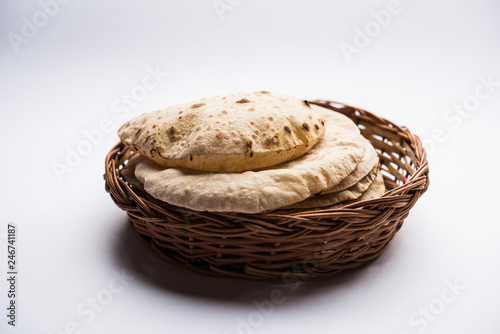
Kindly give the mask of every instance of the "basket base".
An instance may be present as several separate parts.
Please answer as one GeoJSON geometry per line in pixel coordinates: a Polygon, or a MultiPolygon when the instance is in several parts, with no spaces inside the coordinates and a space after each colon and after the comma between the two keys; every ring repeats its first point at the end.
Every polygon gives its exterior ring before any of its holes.
{"type": "Polygon", "coordinates": [[[297,260],[295,265],[279,267],[274,262],[273,264],[260,262],[248,263],[237,263],[221,265],[216,265],[212,262],[220,262],[221,258],[216,255],[212,258],[209,256],[204,257],[196,256],[187,256],[165,247],[159,244],[150,236],[149,232],[143,233],[144,223],[133,216],[129,215],[129,219],[135,232],[142,242],[157,253],[164,259],[170,263],[180,267],[196,271],[201,273],[215,276],[256,279],[263,280],[280,280],[285,283],[298,279],[305,279],[322,276],[330,276],[339,273],[343,271],[355,269],[371,263],[381,255],[392,239],[402,226],[407,215],[398,220],[391,232],[385,230],[384,237],[379,239],[373,243],[368,243],[357,249],[351,250],[359,255],[350,261],[341,263],[337,261],[332,265],[330,256],[326,262],[319,259],[297,260]],[[273,269],[262,268],[267,266],[273,269]]]}

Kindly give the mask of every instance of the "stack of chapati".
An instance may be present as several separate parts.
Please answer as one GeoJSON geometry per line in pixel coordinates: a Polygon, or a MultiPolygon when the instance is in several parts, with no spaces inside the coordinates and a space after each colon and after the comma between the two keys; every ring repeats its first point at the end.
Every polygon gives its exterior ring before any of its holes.
{"type": "Polygon", "coordinates": [[[364,200],[379,197],[385,190],[377,153],[368,140],[361,135],[357,126],[347,117],[339,113],[279,93],[260,91],[261,92],[231,94],[173,106],[136,117],[125,124],[118,131],[121,141],[137,152],[120,173],[129,184],[166,203],[199,211],[256,213],[273,211],[288,212],[339,207],[357,200],[364,200]]]}

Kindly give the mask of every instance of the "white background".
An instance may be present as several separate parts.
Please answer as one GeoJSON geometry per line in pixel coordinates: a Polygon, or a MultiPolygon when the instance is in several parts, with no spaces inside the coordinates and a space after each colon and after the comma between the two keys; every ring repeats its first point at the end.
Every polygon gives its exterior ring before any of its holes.
{"type": "Polygon", "coordinates": [[[377,24],[371,11],[387,10],[390,1],[307,1],[221,0],[232,8],[219,16],[212,0],[142,1],[72,1],[55,8],[46,23],[38,1],[4,0],[0,5],[0,100],[2,157],[1,164],[0,269],[7,272],[6,231],[9,221],[17,225],[18,286],[16,327],[7,326],[7,283],[3,273],[0,285],[0,333],[251,333],[500,333],[500,278],[499,159],[498,155],[500,91],[500,3],[496,1],[402,1],[386,26],[377,24]],[[104,156],[117,140],[116,129],[127,119],[146,111],[215,94],[265,89],[279,91],[305,99],[326,98],[354,104],[407,127],[427,142],[432,183],[384,254],[377,261],[362,269],[324,279],[310,279],[299,285],[204,276],[167,264],[138,240],[127,222],[126,214],[115,206],[103,188],[104,156]],[[96,136],[86,155],[58,178],[53,165],[65,165],[69,152],[85,145],[85,132],[94,133],[102,121],[111,123],[114,131],[96,136]],[[169,73],[136,106],[123,109],[122,96],[138,90],[149,68],[169,73]],[[281,304],[268,307],[272,289],[282,291],[281,304]],[[360,46],[350,58],[343,55],[341,45],[360,46]],[[132,277],[119,284],[114,275],[123,270],[132,277]],[[35,18],[39,26],[36,31],[23,27],[35,18]],[[447,110],[468,103],[463,114],[447,110]],[[359,36],[364,29],[371,29],[368,42],[359,36]],[[101,301],[96,312],[89,306],[93,298],[101,301]],[[255,304],[267,304],[269,311],[262,313],[255,304]],[[481,101],[474,97],[477,86],[481,94],[481,101]],[[481,80],[493,81],[488,90],[481,80]],[[460,286],[455,291],[448,288],[449,283],[460,286]]]}

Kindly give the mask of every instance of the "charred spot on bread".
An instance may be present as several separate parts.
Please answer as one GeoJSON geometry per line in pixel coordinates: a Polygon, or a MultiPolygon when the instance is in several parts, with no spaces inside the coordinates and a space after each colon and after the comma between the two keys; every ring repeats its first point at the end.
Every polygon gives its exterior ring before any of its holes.
{"type": "Polygon", "coordinates": [[[266,138],[265,143],[267,145],[275,145],[279,144],[279,138],[278,134],[275,134],[274,136],[266,138]]]}
{"type": "Polygon", "coordinates": [[[235,102],[240,104],[252,102],[248,100],[249,99],[243,98],[235,102]]]}
{"type": "Polygon", "coordinates": [[[201,107],[205,105],[205,103],[196,103],[198,104],[194,104],[190,106],[191,109],[195,109],[201,107]]]}
{"type": "Polygon", "coordinates": [[[291,130],[288,126],[284,126],[285,133],[286,132],[289,134],[291,134],[291,130]]]}
{"type": "Polygon", "coordinates": [[[303,101],[303,102],[307,107],[311,108],[309,102],[306,100],[303,101]]]}
{"type": "Polygon", "coordinates": [[[170,141],[175,141],[179,139],[180,139],[176,129],[174,126],[171,126],[167,131],[167,135],[170,141]]]}
{"type": "Polygon", "coordinates": [[[303,129],[307,131],[309,131],[309,125],[307,123],[303,123],[302,126],[303,129]]]}
{"type": "Polygon", "coordinates": [[[220,131],[218,131],[215,136],[215,138],[219,141],[221,141],[225,139],[229,139],[229,136],[226,134],[220,131]]]}

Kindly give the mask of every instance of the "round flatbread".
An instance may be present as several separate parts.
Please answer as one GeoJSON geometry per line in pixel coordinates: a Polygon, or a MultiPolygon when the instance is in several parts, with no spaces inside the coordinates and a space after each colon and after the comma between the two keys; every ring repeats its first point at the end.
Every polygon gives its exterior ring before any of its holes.
{"type": "Polygon", "coordinates": [[[330,189],[325,189],[321,194],[326,194],[339,192],[348,189],[352,187],[356,184],[362,179],[371,173],[374,169],[378,168],[379,160],[378,154],[370,142],[365,138],[365,151],[364,156],[354,171],[337,185],[330,189]]]}
{"type": "Polygon", "coordinates": [[[386,190],[383,176],[380,171],[373,182],[368,189],[364,192],[362,196],[357,199],[353,201],[348,201],[337,204],[327,208],[330,209],[337,208],[343,206],[356,202],[378,198],[384,194],[386,190]]]}
{"type": "Polygon", "coordinates": [[[369,174],[364,177],[357,183],[351,187],[345,190],[339,192],[331,193],[320,195],[315,195],[302,201],[283,208],[284,210],[291,209],[306,209],[324,207],[333,205],[342,202],[354,200],[359,198],[370,186],[376,177],[378,170],[374,168],[369,174]]]}
{"type": "Polygon", "coordinates": [[[227,173],[221,172],[203,172],[180,168],[167,168],[160,166],[149,160],[143,159],[136,166],[135,175],[150,195],[167,203],[200,211],[256,213],[273,210],[301,201],[323,190],[337,185],[355,169],[364,156],[364,141],[356,125],[347,117],[339,113],[324,109],[328,111],[322,114],[326,119],[328,126],[323,139],[312,149],[301,157],[275,166],[253,171],[227,173]]]}
{"type": "MultiPolygon", "coordinates": [[[[314,208],[309,208],[309,210],[324,210],[335,209],[340,208],[347,205],[358,202],[377,198],[381,196],[385,193],[385,188],[384,181],[382,173],[379,172],[375,179],[365,192],[358,198],[354,200],[341,202],[330,206],[314,208]]],[[[299,213],[304,211],[304,209],[290,209],[286,210],[279,210],[272,212],[279,214],[285,214],[283,215],[290,214],[299,213]]]]}
{"type": "Polygon", "coordinates": [[[269,167],[301,156],[312,148],[324,135],[326,124],[324,119],[315,113],[308,102],[274,92],[261,91],[250,93],[241,93],[215,97],[177,105],[153,112],[141,115],[124,124],[118,131],[121,141],[162,166],[171,167],[180,167],[204,171],[243,171],[269,167]]]}
{"type": "Polygon", "coordinates": [[[377,176],[371,185],[367,190],[358,200],[360,201],[364,200],[368,200],[377,198],[381,196],[385,193],[386,190],[383,176],[381,172],[380,171],[377,175],[377,176]]]}

